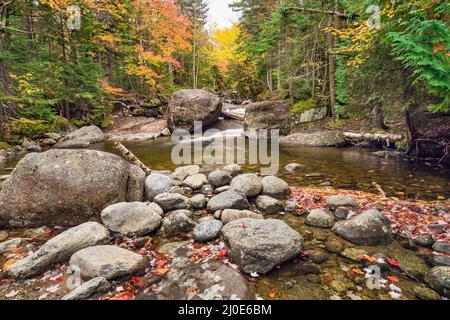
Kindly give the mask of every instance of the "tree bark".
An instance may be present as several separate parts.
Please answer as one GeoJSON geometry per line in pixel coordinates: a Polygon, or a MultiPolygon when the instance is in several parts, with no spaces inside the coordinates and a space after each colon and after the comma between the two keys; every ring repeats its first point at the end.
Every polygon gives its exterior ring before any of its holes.
{"type": "Polygon", "coordinates": [[[143,163],[129,150],[121,143],[119,142],[114,142],[113,147],[118,151],[124,156],[126,160],[127,160],[133,164],[139,166],[148,176],[152,173],[151,169],[150,169],[143,163]]]}

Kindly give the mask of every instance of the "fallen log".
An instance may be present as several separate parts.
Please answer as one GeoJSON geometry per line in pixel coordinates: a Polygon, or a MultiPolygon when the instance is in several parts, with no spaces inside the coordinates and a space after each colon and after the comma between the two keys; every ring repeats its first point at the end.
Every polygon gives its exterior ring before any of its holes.
{"type": "Polygon", "coordinates": [[[138,166],[149,176],[152,172],[145,164],[140,161],[138,157],[137,157],[121,143],[119,142],[113,142],[113,147],[122,154],[125,158],[127,160],[133,164],[138,166]]]}
{"type": "Polygon", "coordinates": [[[392,141],[394,143],[399,141],[403,141],[404,139],[405,138],[401,135],[395,134],[380,134],[360,133],[348,132],[344,132],[344,137],[349,140],[358,141],[382,141],[387,143],[388,146],[392,141]]]}
{"type": "Polygon", "coordinates": [[[234,114],[230,112],[223,110],[222,111],[222,115],[226,118],[242,121],[244,121],[245,116],[243,115],[234,114]]]}

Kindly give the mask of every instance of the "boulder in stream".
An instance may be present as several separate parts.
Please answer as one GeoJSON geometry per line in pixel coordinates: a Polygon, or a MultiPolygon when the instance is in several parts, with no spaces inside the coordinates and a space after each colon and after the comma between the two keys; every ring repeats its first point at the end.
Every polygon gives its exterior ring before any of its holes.
{"type": "Polygon", "coordinates": [[[222,102],[218,96],[205,90],[197,89],[187,89],[185,90],[179,90],[172,94],[169,103],[167,115],[167,122],[169,127],[172,132],[177,129],[182,129],[190,131],[193,131],[195,121],[201,121],[204,127],[214,123],[220,115],[222,110],[222,102]]]}
{"type": "Polygon", "coordinates": [[[427,274],[425,278],[426,282],[430,285],[430,287],[441,295],[447,298],[450,298],[450,266],[439,266],[431,269],[427,274]]]}
{"type": "Polygon", "coordinates": [[[115,203],[131,201],[142,201],[142,193],[145,175],[142,170],[133,166],[118,156],[108,153],[91,150],[52,150],[42,153],[33,153],[26,156],[17,164],[16,168],[3,185],[0,195],[0,225],[8,225],[12,227],[69,226],[74,226],[92,219],[99,219],[101,211],[106,207],[115,203]],[[136,174],[136,170],[141,170],[141,174],[136,174]]]}
{"type": "Polygon", "coordinates": [[[81,250],[75,253],[70,259],[70,264],[71,270],[79,269],[82,279],[91,279],[99,277],[103,277],[108,280],[112,280],[121,279],[133,276],[141,276],[149,266],[149,262],[147,257],[119,247],[110,245],[104,245],[100,246],[92,246],[81,250]]]}
{"type": "Polygon", "coordinates": [[[77,148],[83,148],[87,147],[91,144],[94,144],[103,141],[105,138],[105,136],[101,129],[96,126],[85,126],[71,133],[64,137],[62,141],[57,145],[57,148],[64,148],[68,149],[77,148]]]}
{"type": "Polygon", "coordinates": [[[228,190],[217,195],[212,198],[208,201],[207,208],[210,211],[214,212],[218,210],[231,209],[249,209],[249,203],[244,193],[240,191],[234,190],[228,190]]]}
{"type": "Polygon", "coordinates": [[[390,243],[393,239],[393,234],[390,220],[383,214],[376,210],[372,209],[373,210],[368,210],[356,216],[349,220],[336,222],[332,230],[339,236],[357,245],[378,245],[390,243]]]}
{"type": "Polygon", "coordinates": [[[152,203],[133,202],[129,203],[121,203],[115,204],[104,209],[101,214],[102,221],[108,229],[116,233],[126,236],[140,235],[140,236],[148,234],[154,231],[160,226],[162,219],[160,212],[161,209],[154,208],[158,205],[152,203]]]}
{"type": "Polygon", "coordinates": [[[63,232],[47,242],[38,250],[25,258],[14,263],[8,267],[5,271],[7,277],[20,279],[33,277],[45,271],[54,263],[59,262],[63,262],[68,259],[76,252],[84,248],[106,243],[109,238],[109,232],[105,227],[96,222],[88,222],[63,232]]]}
{"type": "Polygon", "coordinates": [[[154,198],[159,194],[167,192],[173,187],[172,179],[169,176],[158,173],[153,173],[147,177],[145,183],[146,199],[152,202],[154,198]]]}
{"type": "Polygon", "coordinates": [[[262,177],[261,183],[262,181],[262,190],[261,194],[264,195],[271,196],[269,197],[280,199],[284,199],[288,196],[290,192],[290,188],[288,184],[283,180],[275,176],[267,176],[263,178],[262,177]]]}
{"type": "Polygon", "coordinates": [[[346,142],[345,138],[342,132],[338,131],[317,131],[315,132],[305,132],[295,133],[280,139],[280,144],[288,146],[301,146],[324,147],[343,146],[346,142]]]}
{"type": "Polygon", "coordinates": [[[237,264],[243,272],[248,273],[256,272],[262,274],[266,274],[275,267],[280,265],[296,256],[301,252],[303,243],[303,238],[294,230],[285,223],[279,220],[270,219],[266,220],[252,219],[246,218],[233,221],[225,225],[222,229],[222,234],[224,239],[228,244],[230,248],[229,256],[233,263],[237,264]]]}
{"type": "Polygon", "coordinates": [[[231,189],[236,190],[243,192],[247,197],[254,197],[260,194],[263,186],[262,185],[261,178],[255,174],[243,174],[235,177],[231,182],[231,189]]]}

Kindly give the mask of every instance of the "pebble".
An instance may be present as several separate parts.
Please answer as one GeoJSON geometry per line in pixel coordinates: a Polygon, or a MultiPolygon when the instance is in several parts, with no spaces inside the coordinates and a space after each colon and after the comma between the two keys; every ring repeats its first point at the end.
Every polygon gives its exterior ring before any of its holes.
{"type": "Polygon", "coordinates": [[[435,243],[432,248],[433,248],[434,251],[442,253],[450,253],[450,242],[444,241],[439,241],[435,243]]]}
{"type": "Polygon", "coordinates": [[[321,264],[327,261],[329,257],[327,253],[321,250],[312,250],[314,251],[309,251],[307,256],[310,261],[316,264],[321,264]]]}
{"type": "Polygon", "coordinates": [[[338,207],[334,212],[334,216],[339,220],[346,220],[349,214],[349,209],[346,207],[338,207]]]}
{"type": "Polygon", "coordinates": [[[333,239],[326,242],[325,245],[326,250],[332,253],[341,253],[344,249],[344,244],[340,241],[336,239],[333,239]]]}

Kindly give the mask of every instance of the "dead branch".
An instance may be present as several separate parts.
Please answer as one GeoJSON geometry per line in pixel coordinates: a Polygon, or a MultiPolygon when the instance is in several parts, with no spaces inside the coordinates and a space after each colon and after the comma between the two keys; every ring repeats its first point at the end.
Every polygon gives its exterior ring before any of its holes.
{"type": "Polygon", "coordinates": [[[121,143],[119,142],[114,142],[113,144],[114,148],[122,154],[125,158],[127,160],[133,164],[138,166],[148,175],[150,175],[152,171],[143,163],[129,150],[121,143]]]}
{"type": "Polygon", "coordinates": [[[385,141],[389,143],[390,142],[395,142],[404,140],[404,138],[402,135],[392,134],[378,134],[362,133],[344,132],[344,137],[351,140],[364,141],[364,140],[369,141],[385,141]]]}
{"type": "Polygon", "coordinates": [[[375,187],[379,193],[383,198],[387,198],[386,194],[385,192],[377,182],[373,181],[372,184],[375,187]]]}

